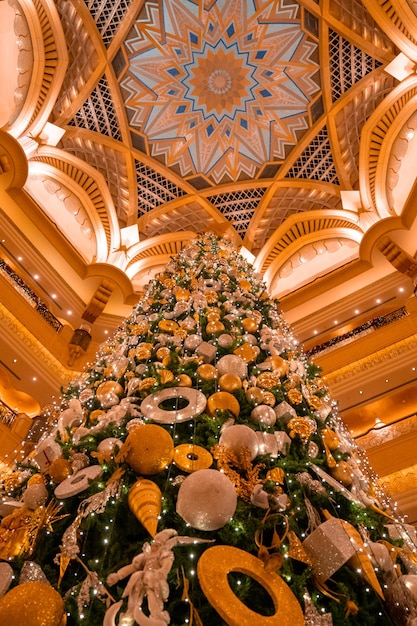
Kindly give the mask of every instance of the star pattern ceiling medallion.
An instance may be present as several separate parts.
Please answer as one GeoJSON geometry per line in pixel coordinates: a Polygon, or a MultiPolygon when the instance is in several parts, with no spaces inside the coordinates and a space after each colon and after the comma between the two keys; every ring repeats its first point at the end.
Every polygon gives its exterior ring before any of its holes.
{"type": "Polygon", "coordinates": [[[147,2],[124,43],[129,67],[120,82],[131,126],[146,135],[151,155],[178,171],[184,177],[202,174],[216,182],[253,177],[264,162],[284,159],[286,147],[296,144],[298,132],[308,128],[308,108],[318,89],[317,44],[303,31],[299,4],[273,0],[252,2],[212,0],[209,12],[201,3],[190,0],[162,0],[158,2],[147,2]]]}

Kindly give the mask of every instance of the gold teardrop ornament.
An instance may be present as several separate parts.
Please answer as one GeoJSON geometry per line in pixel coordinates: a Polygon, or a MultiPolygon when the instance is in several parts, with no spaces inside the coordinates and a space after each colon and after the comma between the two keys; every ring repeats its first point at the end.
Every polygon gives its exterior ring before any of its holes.
{"type": "Polygon", "coordinates": [[[155,535],[161,510],[162,496],[160,489],[154,482],[148,479],[140,478],[130,489],[128,495],[128,504],[131,511],[153,538],[155,535]]]}

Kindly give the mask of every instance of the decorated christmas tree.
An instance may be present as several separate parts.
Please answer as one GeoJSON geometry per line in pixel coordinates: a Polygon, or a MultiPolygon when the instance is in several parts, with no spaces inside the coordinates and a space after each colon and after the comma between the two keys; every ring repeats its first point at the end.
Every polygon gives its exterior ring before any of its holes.
{"type": "Polygon", "coordinates": [[[0,534],[0,626],[128,625],[151,626],[214,626],[389,625],[414,626],[417,622],[417,552],[412,528],[398,519],[344,427],[318,368],[307,360],[262,281],[230,241],[214,236],[200,236],[183,250],[148,285],[138,305],[81,376],[62,392],[61,406],[33,452],[3,475],[0,534]]]}

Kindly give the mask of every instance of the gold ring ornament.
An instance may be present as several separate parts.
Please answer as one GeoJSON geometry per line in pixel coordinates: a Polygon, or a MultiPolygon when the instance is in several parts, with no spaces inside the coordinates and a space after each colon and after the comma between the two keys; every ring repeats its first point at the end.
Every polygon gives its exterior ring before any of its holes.
{"type": "Polygon", "coordinates": [[[82,469],[70,476],[62,482],[55,488],[54,492],[56,499],[63,499],[71,497],[80,493],[88,489],[92,482],[102,476],[102,469],[100,465],[93,465],[82,469]]]}
{"type": "Polygon", "coordinates": [[[193,444],[181,444],[175,447],[173,460],[176,466],[180,469],[188,473],[191,473],[203,469],[208,469],[212,464],[213,458],[210,452],[203,447],[193,444]]]}
{"type": "Polygon", "coordinates": [[[302,609],[296,597],[282,578],[275,572],[266,570],[262,561],[249,553],[231,546],[214,546],[207,549],[199,559],[197,568],[199,580],[202,590],[213,607],[225,622],[230,626],[277,626],[304,626],[305,622],[302,609]],[[276,612],[270,616],[265,616],[250,609],[235,595],[229,584],[228,575],[232,572],[237,572],[251,577],[265,589],[272,599],[276,612]]]}
{"type": "Polygon", "coordinates": [[[179,387],[166,388],[161,390],[146,397],[141,403],[140,410],[145,417],[159,423],[167,424],[188,421],[200,415],[205,410],[207,402],[206,396],[201,392],[193,388],[178,386],[179,387]],[[173,404],[177,403],[180,408],[167,410],[159,407],[164,402],[170,402],[173,404]],[[186,406],[181,408],[182,400],[186,402],[186,406]]]}

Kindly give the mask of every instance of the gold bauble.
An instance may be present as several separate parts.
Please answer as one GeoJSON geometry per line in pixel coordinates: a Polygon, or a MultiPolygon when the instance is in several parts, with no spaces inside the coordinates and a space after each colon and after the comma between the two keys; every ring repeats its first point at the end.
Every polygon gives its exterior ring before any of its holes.
{"type": "Polygon", "coordinates": [[[225,327],[223,323],[218,320],[214,320],[209,322],[208,322],[206,326],[206,333],[210,335],[214,335],[221,334],[225,329],[225,327]]]}
{"type": "Polygon", "coordinates": [[[267,358],[266,361],[270,363],[274,372],[275,373],[276,373],[281,377],[285,376],[287,372],[287,361],[281,357],[277,355],[274,355],[267,358]]]}
{"type": "Polygon", "coordinates": [[[223,391],[232,392],[238,389],[242,389],[242,381],[240,377],[236,374],[230,373],[226,373],[220,377],[218,382],[220,390],[223,391]]]}
{"type": "Polygon", "coordinates": [[[213,394],[208,398],[207,403],[207,411],[209,415],[214,417],[218,411],[228,411],[232,413],[235,417],[239,415],[240,411],[240,406],[238,400],[230,393],[226,391],[220,391],[213,394]]]}
{"type": "Polygon", "coordinates": [[[221,309],[218,307],[212,307],[207,313],[207,320],[209,321],[213,321],[218,320],[221,316],[221,309]]]}
{"type": "Polygon", "coordinates": [[[199,377],[203,380],[206,381],[210,381],[216,379],[218,374],[216,369],[213,365],[209,364],[202,364],[197,368],[196,372],[199,377]]]}
{"type": "Polygon", "coordinates": [[[192,387],[193,383],[191,377],[186,374],[178,374],[180,375],[176,376],[175,381],[176,385],[181,387],[192,387]]]}
{"type": "Polygon", "coordinates": [[[243,279],[239,280],[239,286],[242,290],[249,291],[251,290],[251,283],[246,279],[243,279]]]}
{"type": "Polygon", "coordinates": [[[169,433],[162,427],[155,424],[144,424],[133,429],[128,436],[120,452],[120,456],[129,466],[134,471],[138,474],[149,475],[157,474],[165,469],[172,461],[174,450],[174,446],[173,441],[169,433]]]}
{"type": "Polygon", "coordinates": [[[350,465],[345,461],[340,461],[334,467],[329,470],[332,477],[346,487],[348,487],[353,483],[352,471],[350,465]]]}
{"type": "Polygon", "coordinates": [[[164,346],[165,347],[160,347],[156,352],[156,357],[161,361],[166,357],[170,357],[170,350],[168,347],[164,346]]]}
{"type": "Polygon", "coordinates": [[[59,457],[53,461],[47,468],[47,472],[54,483],[61,483],[73,473],[72,467],[70,461],[62,457],[59,457]]]}
{"type": "Polygon", "coordinates": [[[96,391],[96,395],[97,399],[101,402],[106,401],[110,394],[114,394],[120,397],[123,393],[123,388],[118,382],[114,381],[108,381],[101,383],[98,387],[96,391]]]}
{"type": "Polygon", "coordinates": [[[253,333],[257,331],[259,327],[259,325],[254,319],[250,318],[246,318],[242,320],[242,326],[246,333],[253,333]]]}
{"type": "Polygon", "coordinates": [[[175,321],[171,320],[165,320],[165,319],[159,321],[158,326],[161,331],[165,333],[172,334],[179,328],[178,324],[175,321]]]}
{"type": "Polygon", "coordinates": [[[62,626],[66,623],[64,602],[61,596],[52,586],[45,582],[34,581],[20,584],[9,591],[0,599],[0,624],[4,625],[23,626],[62,626]]]}
{"type": "Polygon", "coordinates": [[[141,478],[135,483],[131,487],[128,494],[128,504],[131,511],[153,538],[155,535],[161,510],[162,494],[158,486],[152,480],[141,478]]]}
{"type": "Polygon", "coordinates": [[[251,387],[247,389],[245,394],[248,401],[255,404],[259,404],[264,402],[263,398],[264,394],[263,390],[259,387],[251,387]]]}
{"type": "Polygon", "coordinates": [[[43,475],[39,473],[32,475],[29,479],[27,483],[27,486],[29,486],[37,484],[45,484],[45,480],[43,475]]]}

